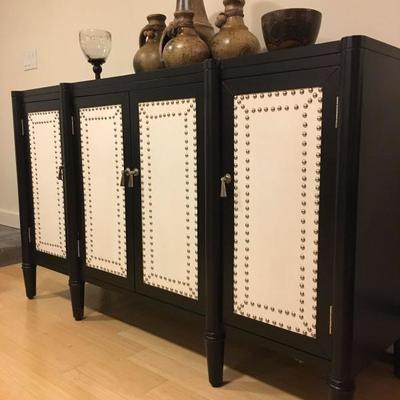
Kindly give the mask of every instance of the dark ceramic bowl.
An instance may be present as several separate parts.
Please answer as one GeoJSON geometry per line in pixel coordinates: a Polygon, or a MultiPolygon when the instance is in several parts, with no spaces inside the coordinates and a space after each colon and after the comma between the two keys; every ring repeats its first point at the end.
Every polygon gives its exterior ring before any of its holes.
{"type": "Polygon", "coordinates": [[[322,14],[318,11],[311,9],[291,8],[270,12],[262,16],[262,26],[265,43],[269,51],[307,45],[315,43],[319,32],[322,18],[322,14]]]}

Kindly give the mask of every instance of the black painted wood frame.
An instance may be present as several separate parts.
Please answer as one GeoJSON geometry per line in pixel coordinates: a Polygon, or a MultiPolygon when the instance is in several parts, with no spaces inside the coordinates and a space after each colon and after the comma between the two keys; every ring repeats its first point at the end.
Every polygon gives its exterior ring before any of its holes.
{"type": "MultiPolygon", "coordinates": [[[[224,61],[220,66],[211,59],[200,65],[135,75],[12,93],[24,274],[27,296],[32,299],[36,293],[36,264],[41,265],[69,275],[74,318],[83,318],[84,280],[105,287],[144,295],[205,316],[205,338],[210,382],[214,387],[222,384],[225,331],[239,330],[276,350],[300,359],[315,363],[328,371],[330,400],[351,399],[354,391],[354,379],[359,370],[382,350],[395,341],[395,373],[399,375],[400,345],[400,319],[398,313],[400,302],[400,282],[398,241],[400,221],[400,187],[397,180],[400,175],[400,112],[400,50],[367,37],[355,36],[340,41],[224,61]],[[133,144],[137,142],[137,110],[132,106],[143,99],[155,98],[163,94],[168,98],[185,93],[185,89],[202,102],[199,130],[203,134],[200,154],[203,164],[201,180],[203,206],[201,300],[196,302],[142,285],[140,268],[133,271],[134,283],[127,285],[99,274],[87,274],[77,243],[82,240],[81,194],[79,189],[78,136],[79,125],[76,119],[76,100],[126,94],[130,112],[128,125],[133,144]],[[219,199],[219,178],[231,168],[231,152],[232,94],[258,87],[262,90],[301,86],[307,83],[323,84],[329,94],[324,106],[329,110],[324,124],[329,133],[323,148],[322,197],[321,222],[323,249],[320,267],[324,272],[322,281],[320,329],[325,332],[318,348],[301,338],[255,322],[234,317],[232,313],[231,241],[228,236],[232,222],[230,199],[219,199]],[[26,109],[45,109],[49,102],[60,106],[65,170],[67,261],[36,252],[34,247],[32,197],[26,117],[26,109]],[[332,323],[332,336],[327,333],[328,323],[332,323]],[[330,303],[333,311],[330,316],[326,309],[330,303]]],[[[140,223],[127,243],[136,266],[141,266],[140,223]]],[[[138,164],[138,155],[131,144],[129,163],[138,164]]],[[[136,207],[129,220],[140,220],[140,207],[136,207]]],[[[131,197],[136,205],[140,204],[140,194],[138,190],[131,197]]]]}
{"type": "MultiPolygon", "coordinates": [[[[40,265],[64,274],[69,275],[71,270],[78,270],[78,262],[74,248],[76,231],[74,223],[74,203],[67,193],[66,187],[73,187],[74,183],[69,180],[68,176],[64,175],[64,199],[66,242],[66,258],[58,257],[36,250],[35,239],[35,224],[33,210],[33,201],[31,167],[29,140],[29,132],[27,118],[29,112],[58,110],[60,114],[60,129],[64,163],[67,157],[64,151],[72,148],[64,141],[65,133],[65,124],[63,123],[60,87],[51,87],[40,89],[36,89],[23,92],[12,92],[14,131],[16,154],[19,203],[22,249],[22,265],[27,297],[32,300],[36,294],[36,266],[40,265]]],[[[74,167],[66,164],[64,169],[70,170],[74,167]]],[[[69,191],[70,196],[74,195],[74,191],[69,191]]]]}

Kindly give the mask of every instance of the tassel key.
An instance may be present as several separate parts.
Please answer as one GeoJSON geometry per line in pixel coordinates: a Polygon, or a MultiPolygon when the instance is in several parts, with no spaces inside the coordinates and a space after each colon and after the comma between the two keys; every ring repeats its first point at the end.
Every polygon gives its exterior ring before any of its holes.
{"type": "Polygon", "coordinates": [[[62,164],[61,166],[59,166],[58,174],[57,179],[61,181],[64,179],[64,168],[62,164]]]}
{"type": "Polygon", "coordinates": [[[138,176],[139,174],[139,170],[136,168],[131,171],[129,168],[126,168],[122,173],[120,186],[125,186],[126,184],[126,178],[128,178],[128,183],[127,187],[129,188],[133,188],[134,186],[134,177],[138,176]]]}
{"type": "Polygon", "coordinates": [[[133,188],[134,186],[134,177],[138,176],[139,174],[139,170],[136,168],[131,171],[129,171],[128,176],[129,176],[128,181],[128,188],[133,188]]]}
{"type": "Polygon", "coordinates": [[[230,174],[226,174],[225,176],[221,177],[221,184],[220,197],[222,198],[226,198],[227,196],[227,190],[226,185],[231,183],[232,182],[232,178],[230,174]]]}
{"type": "Polygon", "coordinates": [[[123,170],[121,174],[121,178],[120,185],[122,187],[124,187],[126,183],[126,174],[128,169],[124,170],[123,170]]]}

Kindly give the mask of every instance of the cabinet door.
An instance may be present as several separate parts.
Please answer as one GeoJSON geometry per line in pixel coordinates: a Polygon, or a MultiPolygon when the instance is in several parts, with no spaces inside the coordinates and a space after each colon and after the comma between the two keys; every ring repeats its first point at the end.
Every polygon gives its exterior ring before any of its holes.
{"type": "Polygon", "coordinates": [[[127,221],[131,221],[128,205],[130,197],[129,189],[121,184],[124,168],[132,168],[129,152],[129,141],[130,121],[129,117],[128,96],[120,93],[110,95],[83,97],[75,100],[75,109],[78,126],[79,155],[81,194],[80,202],[82,215],[81,220],[81,255],[85,265],[85,280],[101,280],[115,285],[129,288],[133,288],[133,274],[131,270],[131,252],[127,245],[132,233],[127,230],[127,221]]]}
{"type": "MultiPolygon", "coordinates": [[[[54,257],[58,259],[66,260],[67,256],[64,194],[62,139],[60,121],[60,101],[44,101],[35,103],[30,103],[25,105],[26,117],[25,125],[28,135],[30,162],[30,169],[33,217],[33,228],[30,234],[30,239],[36,252],[36,263],[47,265],[46,261],[54,257]]],[[[64,261],[56,261],[55,265],[63,266],[64,261]]]]}
{"type": "Polygon", "coordinates": [[[230,174],[232,182],[226,181],[228,198],[224,199],[224,216],[225,320],[234,325],[318,355],[327,355],[329,351],[331,282],[335,195],[337,73],[335,69],[315,70],[239,79],[226,82],[224,86],[224,133],[223,156],[224,174],[230,174]]]}
{"type": "Polygon", "coordinates": [[[147,91],[141,95],[136,93],[134,104],[137,122],[137,145],[141,151],[137,154],[140,164],[140,178],[141,186],[140,197],[141,241],[138,245],[137,253],[141,255],[138,265],[137,287],[139,292],[191,309],[200,309],[203,300],[202,285],[202,258],[199,250],[203,243],[201,217],[203,213],[203,201],[199,193],[202,193],[202,175],[203,163],[200,156],[203,146],[203,126],[202,122],[203,108],[201,98],[202,86],[188,85],[183,88],[147,91]]]}

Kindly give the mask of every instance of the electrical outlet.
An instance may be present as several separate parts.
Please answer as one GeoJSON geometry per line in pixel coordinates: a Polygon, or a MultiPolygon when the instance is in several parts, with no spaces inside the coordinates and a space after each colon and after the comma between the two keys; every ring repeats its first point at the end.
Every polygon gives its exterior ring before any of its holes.
{"type": "Polygon", "coordinates": [[[29,49],[24,51],[23,58],[23,63],[24,71],[33,70],[38,68],[37,61],[37,50],[35,49],[29,49]]]}

